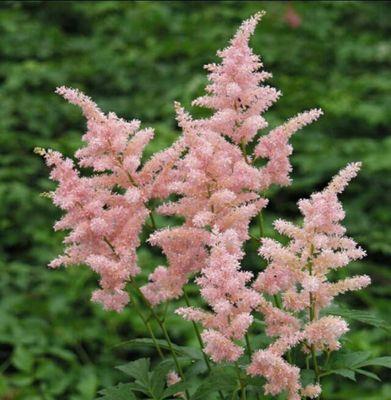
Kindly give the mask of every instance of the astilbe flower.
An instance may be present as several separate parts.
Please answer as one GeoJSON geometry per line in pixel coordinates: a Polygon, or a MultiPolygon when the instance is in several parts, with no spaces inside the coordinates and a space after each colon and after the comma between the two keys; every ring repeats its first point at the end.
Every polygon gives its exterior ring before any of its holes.
{"type": "Polygon", "coordinates": [[[246,287],[246,283],[250,281],[253,275],[249,272],[240,271],[240,261],[244,255],[241,249],[241,243],[235,230],[228,230],[222,233],[217,231],[213,231],[210,255],[200,277],[196,280],[201,288],[201,294],[211,307],[212,313],[192,308],[178,308],[177,313],[188,319],[202,322],[207,329],[201,334],[205,344],[205,351],[216,363],[224,360],[231,361],[237,360],[243,352],[242,348],[234,343],[234,339],[242,339],[253,320],[250,312],[258,305],[260,296],[253,289],[246,287]]]}
{"type": "MultiPolygon", "coordinates": [[[[225,320],[238,306],[235,301],[225,303],[225,297],[234,296],[231,287],[221,299],[222,304],[230,304],[227,310],[217,306],[216,301],[205,295],[212,286],[211,273],[223,272],[213,260],[214,246],[220,246],[215,238],[229,231],[235,232],[239,249],[249,237],[248,231],[251,220],[266,206],[267,201],[258,194],[273,184],[285,185],[290,183],[289,177],[290,167],[289,159],[292,149],[287,140],[298,130],[321,116],[321,110],[313,110],[301,114],[259,139],[252,156],[246,155],[246,145],[253,140],[259,131],[267,126],[266,120],[261,116],[278,98],[280,94],[275,88],[261,84],[272,75],[260,70],[262,64],[258,56],[254,55],[249,45],[250,37],[263,14],[259,13],[243,23],[227,48],[217,53],[222,59],[221,64],[210,64],[205,67],[210,73],[208,77],[210,83],[206,89],[208,94],[195,100],[192,105],[207,107],[215,111],[210,118],[195,120],[180,105],[176,104],[178,122],[183,131],[183,138],[187,151],[186,155],[177,162],[175,168],[176,179],[171,182],[170,190],[180,196],[179,200],[161,205],[157,211],[165,215],[178,215],[186,219],[182,227],[166,229],[151,237],[151,242],[159,245],[168,256],[168,268],[160,267],[150,275],[150,282],[142,288],[144,295],[154,304],[180,296],[184,285],[191,274],[201,272],[201,278],[196,281],[202,286],[201,293],[214,311],[214,321],[225,320]],[[263,158],[269,161],[260,169],[254,165],[255,158],[263,158]],[[181,261],[190,259],[196,253],[196,261],[191,264],[181,261]],[[173,249],[182,253],[180,257],[173,254],[173,249]],[[181,236],[183,245],[176,243],[181,236]],[[218,233],[210,236],[211,229],[218,233]]],[[[243,350],[230,340],[234,338],[225,325],[216,326],[211,331],[204,318],[201,322],[209,329],[204,335],[207,344],[206,351],[216,360],[236,360],[243,350]]],[[[239,257],[232,265],[227,265],[225,274],[229,272],[231,281],[236,281],[238,290],[246,293],[246,284],[252,277],[240,271],[239,257]]],[[[240,313],[242,328],[237,338],[242,338],[251,322],[251,307],[256,303],[252,300],[244,313],[240,313]]],[[[198,312],[181,310],[182,315],[186,315],[188,319],[193,319],[198,312]]]]}
{"type": "MultiPolygon", "coordinates": [[[[272,87],[262,83],[272,77],[271,73],[261,70],[263,66],[259,56],[255,55],[249,45],[250,38],[264,13],[260,12],[243,22],[243,23],[231,41],[229,46],[216,54],[223,59],[221,64],[209,64],[204,67],[210,72],[208,78],[211,83],[206,88],[208,94],[193,101],[193,105],[203,106],[216,111],[210,118],[198,121],[201,126],[226,136],[236,144],[243,146],[251,142],[260,130],[267,127],[268,123],[261,115],[280,98],[281,92],[272,87]]],[[[248,162],[261,157],[268,160],[267,164],[262,168],[256,170],[258,176],[254,178],[259,189],[265,190],[272,184],[286,185],[290,183],[289,174],[291,170],[289,159],[292,149],[288,142],[290,137],[304,126],[309,124],[319,118],[322,113],[320,109],[314,109],[298,115],[279,127],[275,128],[266,135],[260,137],[256,146],[252,157],[244,157],[248,162]]]]}
{"type": "Polygon", "coordinates": [[[152,304],[181,296],[183,286],[187,281],[190,274],[201,271],[206,264],[209,253],[207,249],[211,242],[210,228],[215,227],[222,232],[231,229],[235,230],[241,241],[248,239],[248,227],[251,220],[268,202],[257,194],[256,169],[248,165],[244,160],[240,148],[230,143],[221,135],[215,132],[202,130],[178,104],[177,106],[178,120],[184,131],[183,138],[187,151],[186,155],[175,164],[175,176],[169,187],[171,191],[181,196],[178,201],[165,203],[156,210],[163,215],[179,215],[185,218],[185,223],[179,227],[163,229],[151,236],[150,243],[159,245],[168,257],[169,265],[167,269],[160,265],[150,276],[150,283],[142,288],[144,294],[152,304]]]}
{"type": "Polygon", "coordinates": [[[150,212],[146,204],[153,197],[165,197],[173,163],[183,149],[180,141],[169,149],[154,156],[140,170],[140,161],[143,149],[153,137],[153,130],[149,128],[140,130],[140,123],[137,119],[129,122],[117,117],[114,113],[104,114],[91,99],[77,90],[61,87],[56,91],[69,101],[81,108],[87,120],[87,131],[82,139],[87,144],[75,153],[79,167],[90,167],[95,175],[82,177],[73,162],[56,151],[40,151],[51,169],[51,178],[59,184],[52,196],[54,203],[65,211],[65,215],[55,225],[56,230],[70,230],[64,241],[66,248],[64,254],[51,262],[50,266],[55,268],[61,265],[79,264],[84,263],[100,275],[100,289],[93,292],[92,299],[103,304],[104,308],[119,311],[130,301],[125,289],[126,282],[139,272],[136,256],[136,249],[139,245],[139,234],[146,219],[150,212]]]}
{"type": "MultiPolygon", "coordinates": [[[[180,376],[174,371],[170,371],[167,375],[166,377],[167,385],[168,387],[176,384],[180,382],[181,380],[180,376]]],[[[186,398],[184,392],[179,392],[173,395],[176,397],[186,398]]]]}
{"type": "Polygon", "coordinates": [[[262,297],[258,310],[264,314],[267,327],[266,333],[277,338],[267,349],[256,352],[247,371],[252,375],[260,375],[267,378],[266,393],[276,394],[286,390],[290,400],[300,399],[300,395],[315,398],[320,394],[321,388],[317,385],[300,388],[298,370],[281,357],[291,348],[302,342],[304,352],[308,352],[310,348],[314,351],[334,351],[340,348],[340,337],[348,331],[348,324],[339,316],[320,316],[320,310],[329,305],[334,297],[349,290],[358,290],[370,284],[370,278],[364,275],[346,279],[332,283],[327,280],[327,274],[332,270],[346,266],[349,262],[363,257],[365,253],[352,239],[345,236],[345,228],[340,224],[345,215],[338,196],[357,173],[361,163],[352,163],[339,172],[324,190],[298,202],[299,208],[304,217],[303,226],[299,227],[283,220],[277,220],[274,225],[278,232],[291,238],[289,244],[284,246],[271,239],[263,239],[259,252],[269,263],[266,269],[258,275],[253,287],[264,295],[277,295],[282,297],[284,310],[274,306],[262,297]],[[307,317],[302,321],[293,315],[304,310],[307,317]]]}

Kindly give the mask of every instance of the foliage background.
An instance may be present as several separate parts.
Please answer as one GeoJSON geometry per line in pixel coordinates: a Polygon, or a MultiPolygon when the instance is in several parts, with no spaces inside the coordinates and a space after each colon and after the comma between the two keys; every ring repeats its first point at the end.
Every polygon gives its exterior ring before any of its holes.
{"type": "MultiPolygon", "coordinates": [[[[287,17],[288,3],[280,2],[58,2],[51,1],[14,2],[5,1],[0,4],[0,228],[0,399],[44,400],[57,399],[88,400],[95,398],[97,390],[123,378],[112,367],[130,360],[141,353],[120,342],[146,334],[130,308],[120,315],[105,312],[88,300],[97,277],[83,267],[49,271],[45,266],[61,249],[61,235],[52,233],[51,225],[59,215],[56,209],[38,194],[51,188],[43,162],[32,153],[35,146],[55,148],[70,156],[79,145],[85,123],[79,111],[53,94],[54,87],[64,84],[80,88],[94,98],[105,111],[111,110],[126,118],[137,118],[156,129],[156,138],[148,150],[149,154],[168,145],[178,134],[172,107],[174,99],[189,107],[190,101],[202,92],[206,79],[201,65],[215,60],[215,51],[224,46],[242,20],[261,8],[268,12],[252,41],[255,50],[262,55],[267,70],[274,72],[273,84],[283,91],[284,96],[267,115],[271,126],[306,108],[321,107],[326,112],[321,121],[304,130],[294,138],[294,184],[289,188],[274,191],[266,216],[267,234],[272,235],[271,223],[277,214],[297,218],[296,201],[322,186],[338,169],[350,161],[364,161],[363,171],[344,196],[348,230],[368,251],[367,259],[350,267],[349,275],[365,271],[373,277],[373,286],[361,293],[345,296],[342,300],[357,309],[367,309],[389,321],[390,272],[386,264],[391,252],[390,196],[391,139],[387,132],[390,125],[391,8],[387,2],[292,2],[294,10],[300,18],[299,26],[294,27],[287,17]]],[[[384,380],[381,384],[361,377],[358,385],[334,378],[326,383],[326,399],[391,399],[391,386],[384,371],[377,371],[384,380]]],[[[370,350],[375,357],[389,353],[390,338],[387,332],[358,324],[348,336],[347,347],[356,350],[370,350]]],[[[171,332],[177,344],[195,343],[190,325],[171,315],[171,332]]],[[[146,272],[156,265],[161,255],[156,249],[141,248],[140,262],[146,272]]],[[[258,258],[248,257],[246,267],[257,269],[258,258]]]]}

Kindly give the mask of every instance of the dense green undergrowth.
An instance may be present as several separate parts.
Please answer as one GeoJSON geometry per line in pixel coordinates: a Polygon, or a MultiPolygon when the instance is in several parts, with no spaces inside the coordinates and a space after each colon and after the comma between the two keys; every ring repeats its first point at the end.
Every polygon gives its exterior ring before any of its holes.
{"type": "MultiPolygon", "coordinates": [[[[178,100],[190,108],[190,101],[202,92],[206,81],[202,65],[215,60],[215,51],[224,46],[242,19],[262,8],[268,12],[252,41],[255,50],[262,55],[267,70],[275,73],[271,83],[285,94],[268,115],[271,127],[305,108],[320,107],[326,112],[319,122],[305,129],[294,138],[293,186],[274,191],[265,216],[266,234],[272,235],[271,223],[276,215],[297,218],[295,202],[321,186],[348,161],[363,160],[363,170],[343,197],[349,232],[368,252],[368,258],[351,266],[349,274],[368,273],[374,282],[369,289],[343,298],[344,303],[355,309],[366,310],[374,317],[389,321],[390,271],[387,264],[391,251],[390,197],[391,139],[389,135],[391,96],[391,45],[387,38],[391,31],[391,10],[387,2],[293,2],[294,11],[300,16],[300,25],[294,28],[286,18],[287,3],[279,2],[34,2],[1,2],[0,7],[0,229],[0,398],[20,400],[57,399],[88,400],[96,398],[98,390],[120,381],[124,376],[112,367],[131,361],[136,356],[156,357],[152,351],[122,342],[147,335],[131,308],[120,314],[108,313],[88,301],[97,277],[84,268],[50,271],[44,266],[61,250],[61,234],[53,234],[51,226],[59,214],[48,200],[38,194],[51,189],[46,168],[32,150],[35,146],[55,148],[70,156],[79,145],[84,123],[81,113],[53,93],[55,87],[63,84],[83,89],[106,111],[111,110],[126,118],[138,118],[156,129],[156,136],[147,154],[168,146],[178,135],[173,112],[173,101],[178,100]]],[[[360,376],[359,385],[334,378],[324,382],[325,398],[340,400],[351,398],[378,400],[391,398],[391,388],[385,371],[373,367],[384,382],[376,382],[360,376]]],[[[352,321],[352,329],[345,344],[349,349],[368,352],[375,358],[389,353],[390,333],[380,327],[352,321]]],[[[179,318],[168,312],[172,336],[179,345],[195,344],[190,323],[178,323],[179,318]]],[[[139,252],[140,263],[145,271],[141,281],[162,257],[157,249],[141,248],[139,252]]],[[[256,270],[260,261],[255,255],[245,259],[245,267],[256,270]]]]}

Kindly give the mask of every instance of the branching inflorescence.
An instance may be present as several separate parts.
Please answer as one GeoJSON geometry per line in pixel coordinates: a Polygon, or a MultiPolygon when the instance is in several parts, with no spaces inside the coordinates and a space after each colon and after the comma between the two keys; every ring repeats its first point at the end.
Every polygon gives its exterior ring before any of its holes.
{"type": "Polygon", "coordinates": [[[274,228],[291,241],[285,246],[270,238],[262,238],[259,253],[268,263],[267,267],[254,278],[252,273],[241,268],[243,245],[249,238],[249,226],[252,219],[261,213],[268,201],[262,194],[272,185],[289,186],[291,167],[289,160],[292,150],[289,139],[295,132],[318,119],[322,112],[316,109],[301,113],[265,134],[259,135],[268,125],[262,114],[279,98],[281,92],[263,83],[272,75],[262,70],[260,58],[249,48],[249,40],[263,14],[259,12],[242,24],[228,47],[217,53],[222,63],[205,65],[209,72],[207,94],[195,100],[192,104],[212,109],[211,117],[203,119],[193,119],[179,103],[175,104],[178,123],[183,132],[182,137],[169,148],[155,155],[142,166],[141,161],[142,152],[153,136],[152,129],[140,129],[140,121],[126,122],[112,113],[105,115],[87,96],[76,90],[62,87],[56,90],[70,102],[81,108],[87,120],[87,133],[82,137],[86,145],[75,153],[78,166],[57,152],[40,150],[52,170],[51,177],[59,186],[52,195],[54,203],[65,211],[64,217],[55,224],[55,229],[69,230],[64,254],[51,262],[50,266],[85,264],[100,275],[100,289],[93,292],[92,299],[103,304],[104,308],[119,311],[130,301],[125,285],[139,273],[136,254],[140,232],[153,211],[150,206],[150,199],[166,200],[172,194],[177,199],[163,203],[155,211],[161,215],[182,217],[184,221],[181,226],[157,229],[147,239],[151,245],[160,247],[167,258],[168,266],[159,266],[150,274],[148,282],[138,292],[151,307],[181,296],[185,284],[194,276],[209,310],[183,306],[176,311],[184,318],[202,324],[204,351],[215,362],[236,362],[245,350],[242,341],[253,321],[253,312],[260,312],[264,317],[267,335],[274,340],[268,347],[254,351],[246,373],[266,377],[265,393],[276,395],[285,390],[290,400],[319,397],[320,391],[317,353],[339,350],[339,339],[348,329],[347,323],[340,317],[321,314],[322,310],[340,293],[363,288],[371,282],[368,276],[358,276],[334,282],[328,281],[328,273],[364,256],[365,252],[346,236],[342,224],[344,213],[338,196],[359,170],[360,163],[351,163],[337,175],[325,189],[297,203],[304,218],[302,227],[283,220],[275,220],[274,228]],[[300,370],[287,355],[294,346],[313,357],[317,381],[305,387],[300,384],[300,370]],[[79,167],[92,169],[93,175],[80,176],[79,167]],[[264,166],[259,166],[258,159],[265,159],[264,166]]]}

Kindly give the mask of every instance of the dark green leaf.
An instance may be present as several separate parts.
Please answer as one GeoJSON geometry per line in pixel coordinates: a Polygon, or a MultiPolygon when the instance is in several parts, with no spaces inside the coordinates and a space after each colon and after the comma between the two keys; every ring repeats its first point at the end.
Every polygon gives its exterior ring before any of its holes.
{"type": "MultiPolygon", "coordinates": [[[[161,397],[163,399],[174,395],[177,393],[183,392],[190,387],[189,382],[179,382],[173,385],[172,385],[165,389],[161,397]]],[[[193,400],[193,396],[191,399],[193,400]]]]}
{"type": "Polygon", "coordinates": [[[391,356],[387,356],[383,357],[380,357],[368,360],[364,362],[360,363],[358,363],[357,367],[362,368],[360,367],[369,366],[383,366],[381,367],[391,368],[391,356]]]}
{"type": "Polygon", "coordinates": [[[359,310],[354,310],[346,309],[338,307],[334,307],[326,310],[327,313],[333,315],[337,315],[347,319],[348,320],[353,320],[357,321],[383,329],[391,333],[391,326],[385,321],[377,316],[372,312],[363,311],[359,310]]]}
{"type": "Polygon", "coordinates": [[[381,380],[376,374],[365,370],[359,369],[355,369],[354,371],[359,374],[364,375],[378,381],[382,381],[381,380]]]}
{"type": "Polygon", "coordinates": [[[364,361],[368,360],[371,354],[372,353],[368,352],[362,351],[362,352],[340,353],[336,353],[333,357],[332,362],[332,366],[336,368],[344,368],[351,369],[358,365],[364,361]]]}
{"type": "Polygon", "coordinates": [[[315,373],[313,370],[308,369],[304,369],[300,371],[301,383],[303,387],[314,383],[316,378],[315,373]]]}
{"type": "Polygon", "coordinates": [[[208,371],[207,364],[206,366],[205,360],[199,360],[195,362],[192,365],[187,368],[186,375],[188,377],[196,376],[197,375],[202,374],[208,371]]]}
{"type": "Polygon", "coordinates": [[[105,389],[101,392],[103,396],[96,400],[137,400],[135,396],[131,390],[131,385],[129,384],[119,384],[119,385],[105,389]]]}
{"type": "Polygon", "coordinates": [[[173,362],[170,360],[161,362],[158,366],[154,368],[151,378],[151,392],[156,398],[160,398],[162,396],[164,389],[166,385],[166,380],[168,372],[173,368],[173,362]]]}
{"type": "Polygon", "coordinates": [[[139,381],[139,382],[149,388],[149,374],[150,360],[146,358],[142,358],[124,365],[119,366],[115,367],[120,370],[129,376],[130,376],[139,381]]]}
{"type": "Polygon", "coordinates": [[[236,374],[230,369],[226,368],[222,368],[218,370],[213,370],[204,380],[202,384],[198,387],[196,391],[192,397],[192,400],[202,400],[210,395],[219,391],[226,391],[230,392],[236,388],[237,384],[236,382],[237,380],[236,374]]]}
{"type": "Polygon", "coordinates": [[[17,346],[14,351],[12,357],[12,364],[17,368],[22,371],[31,371],[34,361],[33,355],[31,353],[26,347],[18,346],[17,346]]]}
{"type": "Polygon", "coordinates": [[[355,377],[355,373],[353,370],[345,369],[338,369],[330,371],[331,374],[335,374],[340,375],[354,381],[356,380],[355,377]]]}

